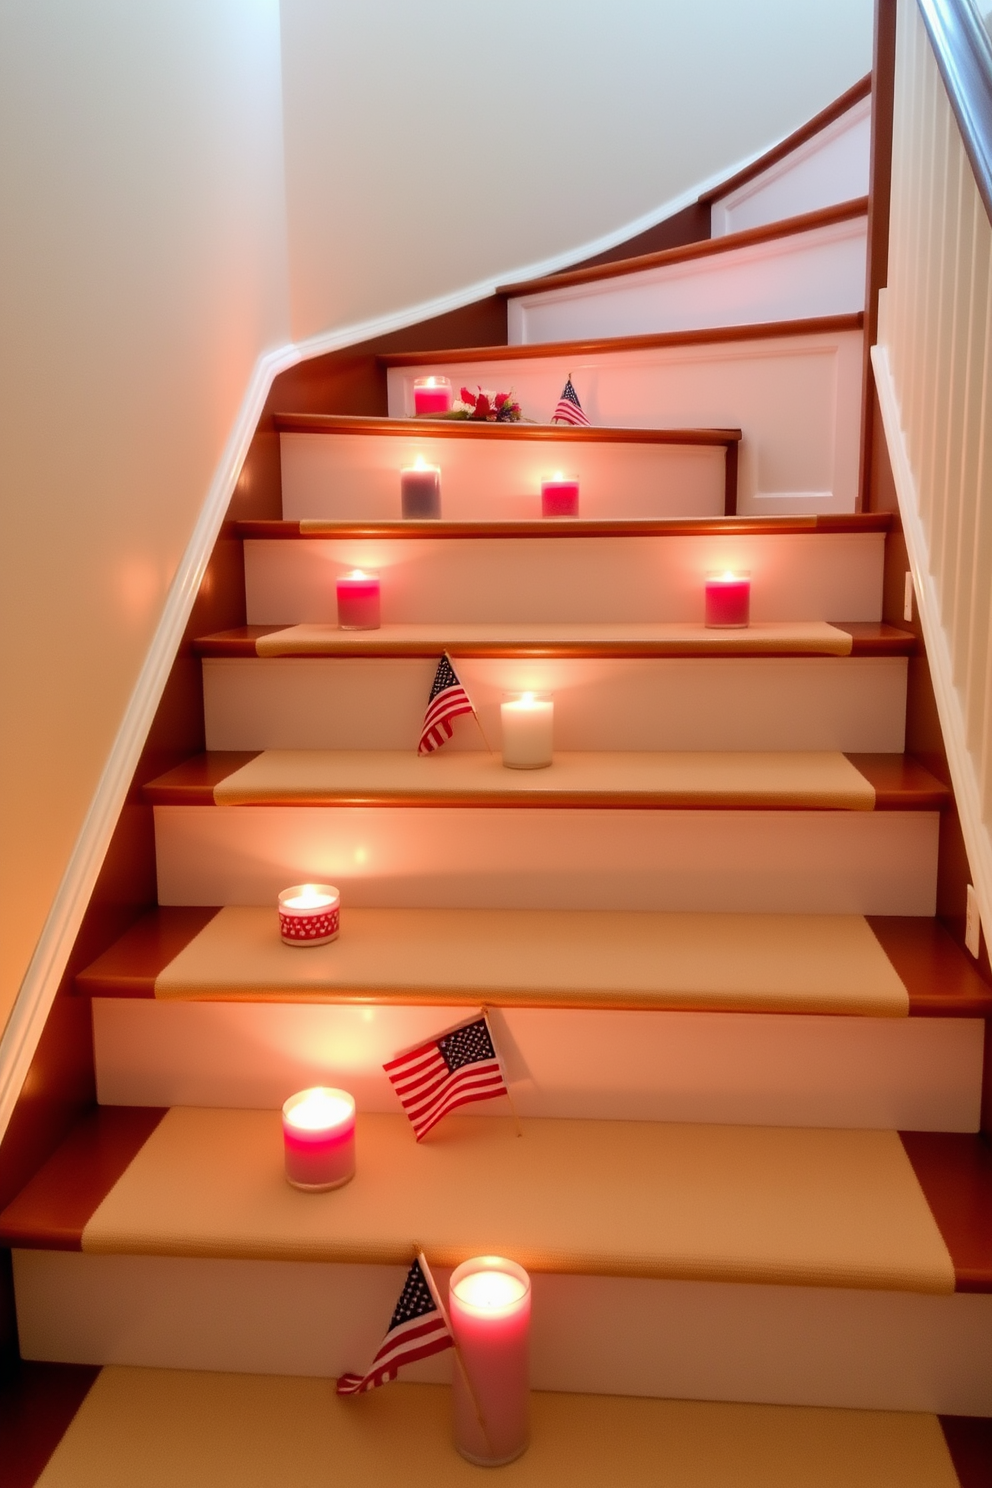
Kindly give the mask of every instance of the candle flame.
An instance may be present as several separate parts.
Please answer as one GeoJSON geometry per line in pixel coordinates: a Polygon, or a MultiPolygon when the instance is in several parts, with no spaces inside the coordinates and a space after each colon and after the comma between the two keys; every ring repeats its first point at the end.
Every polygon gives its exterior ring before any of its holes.
{"type": "Polygon", "coordinates": [[[560,470],[555,472],[553,479],[557,482],[561,482],[564,478],[562,473],[560,470]]]}
{"type": "Polygon", "coordinates": [[[299,893],[292,898],[284,901],[284,907],[304,910],[322,908],[333,903],[333,896],[324,889],[316,885],[302,885],[299,893]]]}
{"type": "Polygon", "coordinates": [[[455,1293],[459,1300],[481,1311],[499,1311],[517,1304],[526,1294],[526,1287],[518,1277],[499,1271],[479,1271],[464,1277],[456,1284],[455,1293]]]}
{"type": "Polygon", "coordinates": [[[304,1093],[298,1103],[286,1113],[286,1119],[289,1124],[302,1130],[317,1131],[339,1126],[352,1117],[353,1105],[351,1101],[322,1088],[315,1088],[304,1093]]]}
{"type": "Polygon", "coordinates": [[[360,569],[354,569],[345,577],[355,580],[364,580],[369,578],[372,576],[360,569]]]}
{"type": "Polygon", "coordinates": [[[735,582],[737,579],[737,575],[730,570],[726,570],[721,577],[724,582],[735,582]]]}
{"type": "Polygon", "coordinates": [[[428,468],[422,454],[418,454],[416,457],[415,463],[413,468],[419,471],[424,470],[428,468]]]}

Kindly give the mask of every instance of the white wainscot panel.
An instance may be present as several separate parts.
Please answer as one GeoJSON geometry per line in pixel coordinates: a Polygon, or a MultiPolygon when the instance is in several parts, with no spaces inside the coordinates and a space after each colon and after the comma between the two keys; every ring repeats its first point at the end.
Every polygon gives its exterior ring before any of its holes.
{"type": "Polygon", "coordinates": [[[665,266],[509,299],[508,324],[511,345],[633,335],[795,319],[862,311],[864,307],[867,219],[862,217],[745,247],[697,257],[665,266]]]}
{"type": "MultiPolygon", "coordinates": [[[[535,1274],[533,1278],[532,1382],[536,1389],[992,1416],[992,1296],[973,1294],[934,1296],[906,1293],[535,1274]]],[[[403,1282],[404,1268],[139,1256],[99,1256],[74,1252],[14,1251],[14,1269],[21,1351],[25,1359],[330,1377],[368,1365],[403,1282]]],[[[451,1359],[447,1353],[408,1367],[403,1378],[438,1381],[450,1379],[451,1359]]],[[[446,1289],[449,1273],[438,1267],[437,1282],[446,1289]]]]}
{"type": "Polygon", "coordinates": [[[384,623],[453,623],[703,621],[706,575],[728,569],[750,573],[754,621],[877,621],[881,619],[884,532],[619,538],[478,539],[245,541],[247,623],[281,625],[304,622],[337,622],[335,578],[358,566],[380,574],[384,623]]]}
{"type": "MultiPolygon", "coordinates": [[[[975,1132],[979,1126],[984,1026],[981,1020],[853,1017],[725,1013],[497,1008],[490,1012],[517,1111],[523,1116],[975,1132]]],[[[101,1104],[277,1108],[296,1090],[324,1084],[349,1089],[363,1111],[396,1112],[396,1097],[381,1068],[385,1061],[458,1020],[457,1008],[169,1002],[139,999],[94,999],[93,1018],[98,1095],[101,1104]]],[[[492,1106],[505,1115],[505,1101],[492,1106]]]]}
{"type": "MultiPolygon", "coordinates": [[[[682,658],[653,660],[457,660],[457,671],[476,708],[486,737],[497,747],[500,736],[500,705],[504,692],[525,689],[555,694],[555,745],[562,750],[839,750],[849,752],[903,752],[907,663],[905,658],[721,659],[682,658]]],[[[419,659],[217,659],[203,661],[207,748],[213,750],[286,749],[415,749],[436,663],[419,659]]],[[[448,748],[486,749],[483,732],[467,719],[448,748]]]]}
{"type": "MultiPolygon", "coordinates": [[[[854,510],[857,495],[863,344],[862,331],[851,330],[754,341],[716,343],[613,353],[579,352],[573,356],[392,368],[388,374],[390,415],[412,415],[414,379],[426,371],[450,377],[456,388],[467,382],[495,389],[512,388],[526,415],[540,422],[548,420],[570,373],[586,412],[594,424],[627,427],[740,427],[739,510],[742,514],[773,514],[854,510]]],[[[530,514],[538,514],[535,495],[530,514]]]]}
{"type": "Polygon", "coordinates": [[[155,809],[159,897],[161,904],[270,904],[285,885],[313,879],[340,885],[345,905],[522,908],[580,908],[933,915],[939,814],[927,812],[657,810],[311,808],[162,806],[155,809]]]}

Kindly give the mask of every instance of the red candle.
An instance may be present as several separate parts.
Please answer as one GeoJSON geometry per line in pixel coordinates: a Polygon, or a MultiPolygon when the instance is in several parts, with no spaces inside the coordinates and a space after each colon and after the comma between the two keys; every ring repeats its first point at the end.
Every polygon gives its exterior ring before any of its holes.
{"type": "Polygon", "coordinates": [[[561,472],[556,472],[555,477],[541,481],[542,517],[577,517],[579,509],[579,481],[577,476],[563,476],[561,472]]]}
{"type": "Polygon", "coordinates": [[[497,1466],[514,1460],[526,1449],[529,1438],[529,1364],[530,1280],[523,1268],[505,1258],[486,1256],[466,1261],[452,1272],[449,1285],[449,1315],[462,1366],[456,1366],[453,1376],[454,1433],[457,1450],[470,1461],[485,1466],[497,1466]]]}
{"type": "Polygon", "coordinates": [[[750,578],[727,571],[720,575],[712,575],[707,578],[705,588],[705,625],[710,628],[743,628],[749,626],[750,578]]]}
{"type": "Polygon", "coordinates": [[[319,884],[304,884],[288,888],[279,894],[279,910],[281,938],[285,944],[296,946],[317,946],[326,944],[338,938],[340,923],[340,893],[336,887],[319,884]]]}
{"type": "Polygon", "coordinates": [[[452,408],[452,387],[448,378],[431,376],[415,379],[414,385],[415,416],[435,416],[447,414],[452,408]]]}
{"type": "Polygon", "coordinates": [[[324,1191],[342,1186],[355,1175],[355,1101],[351,1095],[339,1089],[316,1087],[291,1096],[282,1109],[286,1179],[292,1186],[309,1191],[324,1191]]]}
{"type": "Polygon", "coordinates": [[[355,570],[350,573],[339,577],[337,581],[338,626],[343,629],[376,629],[380,627],[380,582],[378,576],[355,570]]]}

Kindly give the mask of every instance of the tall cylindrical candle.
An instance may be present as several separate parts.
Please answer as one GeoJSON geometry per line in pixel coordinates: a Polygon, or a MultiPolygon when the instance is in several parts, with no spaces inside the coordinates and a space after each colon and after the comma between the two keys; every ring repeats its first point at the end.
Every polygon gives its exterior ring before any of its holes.
{"type": "Polygon", "coordinates": [[[280,892],[278,902],[281,938],[285,944],[296,946],[317,946],[326,944],[338,937],[340,924],[340,892],[335,886],[311,883],[290,887],[280,892]]]}
{"type": "Polygon", "coordinates": [[[558,471],[553,478],[541,480],[542,517],[577,517],[579,513],[579,480],[577,476],[565,476],[558,471]]]}
{"type": "Polygon", "coordinates": [[[292,1186],[311,1191],[324,1191],[342,1186],[355,1175],[355,1102],[353,1096],[342,1090],[324,1087],[316,1087],[291,1096],[282,1108],[286,1179],[292,1186]]]}
{"type": "Polygon", "coordinates": [[[338,578],[336,586],[339,627],[343,629],[376,629],[380,627],[380,577],[356,569],[338,578]]]}
{"type": "Polygon", "coordinates": [[[402,515],[404,519],[439,519],[441,515],[441,473],[438,467],[426,465],[419,457],[415,465],[401,470],[400,476],[402,515]]]}
{"type": "Polygon", "coordinates": [[[452,405],[452,387],[449,379],[437,376],[430,376],[414,380],[414,398],[415,414],[419,416],[442,415],[450,412],[452,405]]]}
{"type": "Polygon", "coordinates": [[[500,1257],[486,1256],[463,1262],[451,1275],[449,1286],[449,1316],[461,1363],[453,1372],[454,1437],[457,1450],[470,1461],[482,1466],[498,1466],[514,1460],[527,1448],[529,1437],[529,1333],[531,1298],[530,1278],[520,1265],[500,1257]]]}
{"type": "Polygon", "coordinates": [[[501,704],[502,754],[504,767],[525,769],[541,768],[551,766],[553,754],[553,735],[554,703],[551,697],[527,692],[510,698],[501,704]]]}
{"type": "Polygon", "coordinates": [[[722,574],[708,576],[705,585],[705,625],[710,628],[746,628],[749,624],[750,577],[726,571],[722,574]]]}

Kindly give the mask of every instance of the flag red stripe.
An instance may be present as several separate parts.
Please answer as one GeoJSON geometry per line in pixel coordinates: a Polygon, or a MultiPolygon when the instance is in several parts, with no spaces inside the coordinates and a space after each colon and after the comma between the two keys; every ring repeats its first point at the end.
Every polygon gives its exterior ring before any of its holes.
{"type": "Polygon", "coordinates": [[[463,1105],[480,1101],[490,1098],[494,1094],[503,1093],[504,1087],[497,1091],[483,1090],[468,1092],[454,1099],[441,1110],[424,1123],[417,1124],[414,1128],[416,1137],[418,1141],[435,1125],[445,1116],[455,1109],[463,1105]]]}
{"type": "Polygon", "coordinates": [[[478,1064],[463,1067],[428,1090],[416,1093],[407,1099],[400,1098],[411,1119],[443,1098],[448,1090],[461,1087],[466,1081],[473,1080],[503,1081],[498,1065],[493,1060],[484,1065],[478,1064]]]}
{"type": "Polygon", "coordinates": [[[414,1109],[407,1108],[407,1115],[415,1127],[424,1120],[434,1117],[439,1110],[443,1112],[451,1107],[453,1101],[464,1091],[471,1091],[479,1094],[480,1098],[502,1094],[505,1088],[501,1076],[487,1075],[478,1080],[465,1080],[451,1086],[429,1102],[414,1109]]]}

